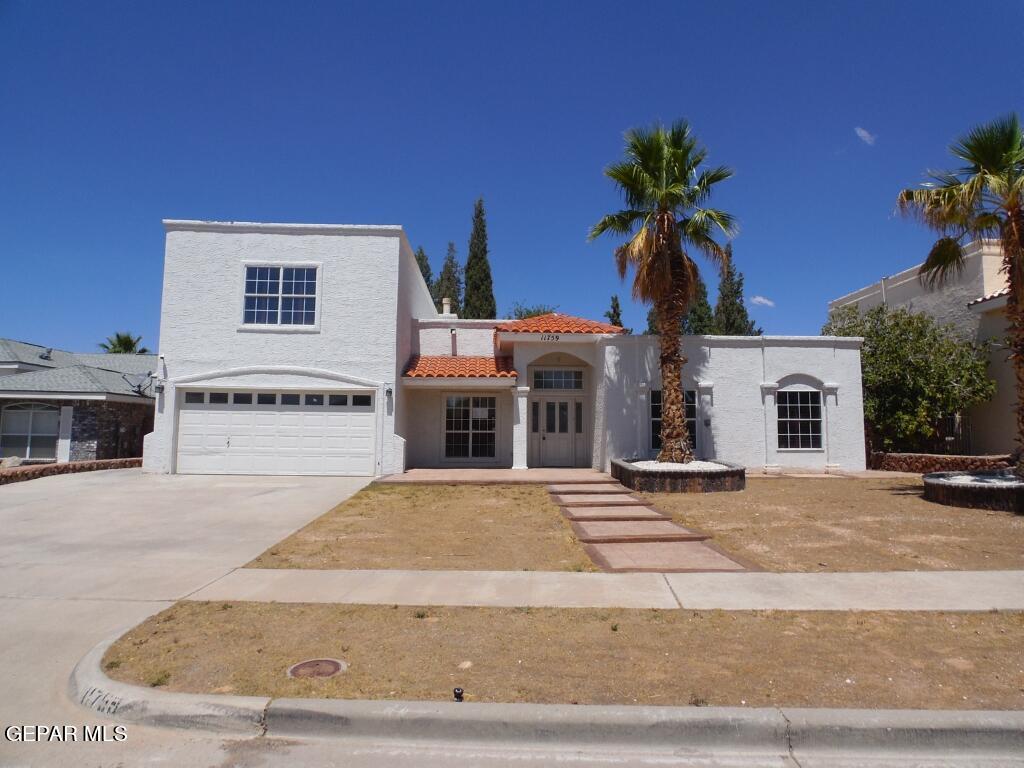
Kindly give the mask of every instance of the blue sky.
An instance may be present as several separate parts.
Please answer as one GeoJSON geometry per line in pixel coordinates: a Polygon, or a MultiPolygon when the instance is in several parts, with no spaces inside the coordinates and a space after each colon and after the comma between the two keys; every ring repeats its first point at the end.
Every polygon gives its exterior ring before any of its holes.
{"type": "Polygon", "coordinates": [[[742,223],[733,250],[749,296],[766,296],[775,306],[752,305],[752,314],[768,333],[816,334],[828,300],[919,261],[932,241],[927,231],[892,215],[897,190],[920,180],[926,168],[947,165],[946,145],[973,124],[1024,106],[1019,53],[1024,37],[1024,2],[903,2],[643,3],[551,2],[145,2],[0,0],[0,335],[86,352],[114,330],[132,330],[154,348],[158,333],[163,251],[162,218],[402,224],[438,267],[450,239],[464,260],[474,198],[485,196],[496,297],[502,313],[515,302],[556,304],[562,312],[600,318],[614,292],[624,297],[626,325],[645,327],[646,308],[632,304],[614,272],[611,239],[587,243],[587,229],[620,201],[601,169],[621,155],[623,130],[657,120],[689,119],[712,159],[736,170],[714,201],[742,223]]]}

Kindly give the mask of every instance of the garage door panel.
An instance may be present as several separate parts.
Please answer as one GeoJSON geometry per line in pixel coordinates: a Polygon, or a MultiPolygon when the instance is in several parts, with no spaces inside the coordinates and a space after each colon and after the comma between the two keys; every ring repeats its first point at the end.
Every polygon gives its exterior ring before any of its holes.
{"type": "MultiPolygon", "coordinates": [[[[375,469],[376,414],[363,410],[353,412],[344,407],[310,406],[264,406],[232,403],[225,404],[182,404],[179,413],[178,454],[177,471],[181,473],[216,474],[294,474],[374,475],[375,469]]],[[[256,403],[256,393],[252,393],[252,401],[256,403]]]]}

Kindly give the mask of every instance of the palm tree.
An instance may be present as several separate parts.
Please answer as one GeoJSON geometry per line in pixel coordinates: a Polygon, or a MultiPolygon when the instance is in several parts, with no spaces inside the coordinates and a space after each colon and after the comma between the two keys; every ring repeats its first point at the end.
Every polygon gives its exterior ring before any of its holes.
{"type": "Polygon", "coordinates": [[[98,345],[103,350],[108,353],[125,354],[149,354],[149,349],[139,346],[142,336],[134,336],[129,332],[116,332],[98,345]]]}
{"type": "Polygon", "coordinates": [[[681,372],[686,360],[681,348],[681,321],[698,288],[699,270],[686,248],[696,248],[721,267],[728,261],[725,251],[714,239],[715,233],[731,237],[736,229],[732,215],[705,206],[716,184],[731,177],[733,172],[724,166],[700,169],[707,155],[684,120],[667,127],[657,124],[649,129],[632,129],[626,133],[625,158],[604,170],[622,194],[627,208],[603,217],[590,231],[590,240],[607,233],[629,237],[614,253],[620,279],[624,279],[630,267],[634,269],[632,297],[655,307],[660,338],[660,361],[662,385],[662,446],[657,460],[663,462],[687,462],[693,459],[686,428],[681,372]]]}
{"type": "Polygon", "coordinates": [[[1016,465],[1016,475],[1024,477],[1024,323],[1024,149],[1024,137],[1019,118],[1014,114],[976,127],[950,147],[951,154],[964,164],[958,170],[929,173],[930,180],[917,189],[904,189],[897,198],[900,213],[915,217],[940,234],[920,270],[920,280],[932,287],[940,285],[964,269],[963,241],[981,238],[999,238],[1002,254],[1002,270],[1007,274],[1009,291],[1007,302],[1011,355],[1014,362],[1017,391],[1016,423],[1018,447],[1016,465]]]}

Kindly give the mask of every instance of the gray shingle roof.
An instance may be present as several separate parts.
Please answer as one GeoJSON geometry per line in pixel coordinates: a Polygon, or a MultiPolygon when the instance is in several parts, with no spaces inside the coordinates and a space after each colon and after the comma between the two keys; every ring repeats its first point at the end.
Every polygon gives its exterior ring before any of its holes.
{"type": "Polygon", "coordinates": [[[119,372],[109,371],[85,365],[74,365],[64,367],[33,371],[0,377],[0,393],[9,392],[36,392],[78,394],[113,394],[139,397],[119,372]]]}
{"type": "Polygon", "coordinates": [[[75,355],[65,351],[8,339],[0,338],[0,362],[16,362],[47,367],[60,367],[74,365],[78,362],[75,355]],[[42,357],[50,349],[50,360],[42,357]]]}
{"type": "Polygon", "coordinates": [[[121,374],[142,374],[155,371],[157,367],[157,355],[90,353],[77,354],[18,341],[0,338],[0,363],[12,362],[41,367],[39,369],[0,377],[0,394],[7,392],[36,392],[78,394],[109,394],[138,396],[121,374]]]}

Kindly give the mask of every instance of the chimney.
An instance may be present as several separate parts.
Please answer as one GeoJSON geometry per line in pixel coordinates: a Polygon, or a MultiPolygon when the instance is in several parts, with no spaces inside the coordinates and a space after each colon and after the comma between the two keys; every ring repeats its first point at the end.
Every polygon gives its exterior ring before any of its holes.
{"type": "Polygon", "coordinates": [[[451,315],[451,299],[446,297],[442,299],[442,314],[447,315],[451,315]]]}

